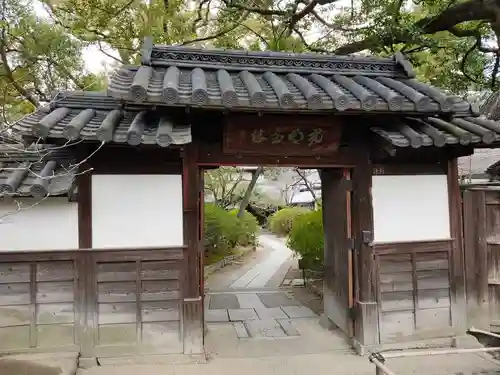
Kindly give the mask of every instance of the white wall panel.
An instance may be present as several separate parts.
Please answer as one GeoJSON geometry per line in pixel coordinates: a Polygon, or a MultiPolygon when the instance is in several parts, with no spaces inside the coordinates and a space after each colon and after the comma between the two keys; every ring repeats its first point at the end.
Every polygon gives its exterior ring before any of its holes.
{"type": "Polygon", "coordinates": [[[92,248],[98,248],[179,246],[183,245],[183,217],[182,194],[182,180],[181,175],[92,175],[92,248]]]}
{"type": "Polygon", "coordinates": [[[396,176],[373,176],[372,191],[374,222],[374,242],[397,242],[427,240],[446,239],[450,238],[450,226],[447,175],[400,175],[396,176]]]}
{"type": "Polygon", "coordinates": [[[0,201],[0,250],[63,250],[78,249],[78,203],[69,202],[67,197],[50,197],[40,201],[33,198],[16,198],[15,201],[11,200],[0,201]]]}

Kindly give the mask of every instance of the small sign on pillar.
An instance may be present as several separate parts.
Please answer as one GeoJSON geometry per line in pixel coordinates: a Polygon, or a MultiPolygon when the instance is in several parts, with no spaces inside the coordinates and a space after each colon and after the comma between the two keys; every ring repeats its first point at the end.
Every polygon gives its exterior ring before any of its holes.
{"type": "Polygon", "coordinates": [[[306,156],[325,155],[337,152],[342,132],[341,123],[330,117],[303,116],[291,119],[285,123],[280,119],[273,116],[237,115],[227,117],[224,132],[224,153],[257,154],[289,156],[306,156]]]}

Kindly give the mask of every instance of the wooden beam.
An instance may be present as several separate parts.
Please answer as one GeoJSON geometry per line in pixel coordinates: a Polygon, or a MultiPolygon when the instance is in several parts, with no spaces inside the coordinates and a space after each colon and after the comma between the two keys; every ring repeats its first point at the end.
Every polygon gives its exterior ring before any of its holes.
{"type": "Polygon", "coordinates": [[[198,156],[198,165],[203,166],[219,166],[224,165],[228,166],[251,165],[267,165],[287,167],[296,166],[300,165],[303,168],[340,167],[353,167],[356,163],[356,152],[350,148],[345,148],[341,147],[338,151],[327,156],[281,156],[237,154],[222,153],[222,144],[213,143],[200,145],[200,150],[198,156]]]}

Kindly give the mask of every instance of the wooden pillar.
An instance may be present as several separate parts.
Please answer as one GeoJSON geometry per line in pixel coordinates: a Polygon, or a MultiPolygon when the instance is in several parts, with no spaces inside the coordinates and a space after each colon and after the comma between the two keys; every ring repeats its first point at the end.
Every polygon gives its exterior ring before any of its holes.
{"type": "Polygon", "coordinates": [[[199,200],[200,184],[199,169],[197,163],[197,146],[194,142],[186,146],[183,153],[183,168],[182,172],[183,188],[183,215],[184,243],[186,247],[184,255],[183,280],[182,292],[183,294],[183,304],[182,308],[183,314],[183,328],[184,354],[200,354],[204,352],[203,347],[203,308],[200,284],[202,282],[201,277],[199,258],[200,228],[199,222],[200,216],[200,204],[199,200]]]}
{"type": "Polygon", "coordinates": [[[373,212],[371,192],[372,180],[372,166],[367,147],[358,146],[360,156],[352,174],[353,193],[352,198],[353,235],[355,240],[355,261],[357,280],[355,291],[355,344],[361,352],[360,346],[379,344],[378,311],[375,289],[376,280],[372,245],[373,239],[373,212]]]}
{"type": "Polygon", "coordinates": [[[453,326],[456,331],[465,335],[466,331],[466,312],[465,283],[463,239],[462,206],[461,194],[459,185],[458,174],[457,158],[453,158],[448,161],[447,171],[448,187],[451,238],[453,238],[452,249],[450,260],[451,275],[450,279],[451,283],[452,321],[453,326]]]}
{"type": "MultiPolygon", "coordinates": [[[[79,252],[76,263],[76,272],[78,283],[78,296],[77,305],[78,317],[77,333],[80,344],[80,357],[79,361],[82,368],[93,367],[97,365],[97,361],[95,357],[94,348],[95,344],[94,339],[94,315],[96,314],[94,300],[91,295],[94,291],[94,277],[92,263],[88,253],[84,252],[79,252]]],[[[78,225],[79,249],[92,249],[92,171],[89,163],[83,163],[79,169],[76,179],[77,188],[78,214],[78,225]]],[[[83,153],[79,157],[81,161],[87,154],[83,153]]]]}

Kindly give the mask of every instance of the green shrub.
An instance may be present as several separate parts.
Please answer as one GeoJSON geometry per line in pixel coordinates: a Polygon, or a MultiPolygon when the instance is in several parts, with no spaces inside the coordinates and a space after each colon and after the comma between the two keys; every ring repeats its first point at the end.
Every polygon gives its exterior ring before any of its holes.
{"type": "Polygon", "coordinates": [[[209,203],[204,206],[204,247],[206,252],[211,253],[224,253],[233,247],[231,242],[230,234],[232,231],[232,221],[227,211],[214,204],[209,203]]]}
{"type": "Polygon", "coordinates": [[[268,228],[274,233],[280,235],[285,235],[289,234],[296,219],[300,216],[304,214],[309,212],[309,210],[304,208],[298,207],[290,207],[279,210],[269,217],[268,224],[268,228]]]}
{"type": "Polygon", "coordinates": [[[237,244],[243,246],[254,245],[256,242],[256,234],[259,227],[258,223],[257,218],[245,210],[241,218],[237,218],[238,209],[234,209],[229,212],[237,226],[237,234],[238,232],[237,240],[237,244]]]}
{"type": "Polygon", "coordinates": [[[324,236],[322,214],[322,210],[308,212],[297,217],[294,222],[288,240],[288,246],[307,264],[312,268],[323,266],[324,254],[324,236]]]}
{"type": "Polygon", "coordinates": [[[211,203],[206,203],[204,210],[204,248],[208,257],[215,254],[220,255],[225,255],[230,253],[236,246],[247,246],[255,243],[256,235],[258,228],[257,219],[246,211],[241,219],[236,218],[237,210],[229,212],[218,206],[211,203]]]}

